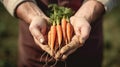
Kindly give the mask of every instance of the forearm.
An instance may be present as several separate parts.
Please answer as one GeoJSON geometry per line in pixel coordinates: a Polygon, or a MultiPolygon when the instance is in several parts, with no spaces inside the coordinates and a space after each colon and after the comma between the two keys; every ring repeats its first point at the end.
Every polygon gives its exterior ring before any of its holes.
{"type": "Polygon", "coordinates": [[[37,5],[32,2],[26,2],[18,6],[17,10],[16,8],[16,13],[17,17],[21,19],[22,20],[23,20],[28,23],[30,23],[34,17],[40,16],[41,17],[46,17],[42,11],[37,7],[37,5]]]}
{"type": "Polygon", "coordinates": [[[28,23],[29,23],[32,21],[30,20],[37,16],[41,17],[45,16],[46,17],[42,11],[37,7],[35,0],[0,0],[1,4],[2,2],[3,4],[8,11],[11,15],[17,17],[22,20],[28,23]]]}
{"type": "Polygon", "coordinates": [[[13,16],[15,16],[15,12],[17,7],[18,6],[22,3],[27,1],[28,3],[28,1],[31,2],[36,2],[33,0],[0,0],[0,1],[5,7],[9,13],[13,16]]]}
{"type": "Polygon", "coordinates": [[[103,5],[100,3],[94,0],[88,0],[87,2],[82,5],[80,9],[76,12],[75,16],[78,17],[85,18],[88,22],[92,23],[91,22],[95,20],[103,14],[104,10],[105,10],[103,5]]]}

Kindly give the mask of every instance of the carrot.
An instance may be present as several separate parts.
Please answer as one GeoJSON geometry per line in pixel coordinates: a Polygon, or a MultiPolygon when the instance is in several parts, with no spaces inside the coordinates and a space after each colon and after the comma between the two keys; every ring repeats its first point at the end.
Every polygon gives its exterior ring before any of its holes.
{"type": "Polygon", "coordinates": [[[56,27],[57,26],[53,25],[51,27],[51,37],[50,35],[51,39],[51,43],[50,41],[51,45],[51,51],[53,55],[55,44],[56,34],[57,32],[56,31],[56,27]]]}
{"type": "MultiPolygon", "coordinates": [[[[61,48],[61,43],[63,43],[67,44],[69,40],[69,43],[72,37],[73,29],[71,24],[69,23],[67,23],[67,19],[68,19],[72,16],[73,12],[70,8],[66,8],[61,6],[59,6],[55,4],[52,4],[48,6],[51,10],[49,15],[51,24],[54,24],[51,26],[50,37],[50,43],[51,49],[53,52],[54,48],[56,49],[57,44],[55,44],[58,42],[59,48],[60,46],[61,48]],[[57,40],[58,41],[57,42],[54,41],[56,41],[55,39],[57,39],[57,40]],[[54,28],[54,29],[51,28],[55,27],[54,28]],[[61,23],[60,21],[61,19],[61,23]],[[63,42],[62,40],[63,38],[63,42]]],[[[49,42],[48,43],[49,45],[49,42]]]]}
{"type": "Polygon", "coordinates": [[[62,40],[62,29],[60,23],[59,25],[60,21],[58,19],[57,22],[57,27],[56,25],[57,33],[58,40],[59,48],[61,46],[62,40]]]}
{"type": "Polygon", "coordinates": [[[63,35],[64,40],[67,45],[67,38],[66,31],[66,27],[67,23],[65,18],[63,17],[61,21],[61,23],[63,35]]]}
{"type": "Polygon", "coordinates": [[[73,28],[70,22],[67,22],[67,38],[69,43],[70,43],[72,36],[73,32],[73,28]]]}

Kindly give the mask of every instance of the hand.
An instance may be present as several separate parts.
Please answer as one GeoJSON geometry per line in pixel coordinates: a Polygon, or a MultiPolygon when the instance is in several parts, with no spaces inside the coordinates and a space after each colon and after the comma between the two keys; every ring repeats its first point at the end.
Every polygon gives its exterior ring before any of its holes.
{"type": "Polygon", "coordinates": [[[79,36],[79,38],[81,42],[79,43],[84,43],[89,36],[89,34],[91,30],[90,22],[89,22],[84,18],[74,16],[73,15],[70,19],[72,26],[73,24],[75,35],[79,36]]]}
{"type": "Polygon", "coordinates": [[[44,36],[47,36],[47,32],[46,34],[47,30],[47,19],[49,18],[42,18],[38,16],[36,17],[34,17],[31,22],[29,28],[30,31],[34,39],[35,43],[39,46],[41,47],[39,48],[41,48],[45,51],[51,55],[49,46],[46,44],[46,40],[48,40],[44,38],[47,38],[44,36]]]}
{"type": "Polygon", "coordinates": [[[33,37],[36,44],[45,51],[49,53],[51,55],[49,46],[44,43],[48,43],[44,41],[48,40],[44,38],[48,38],[44,36],[48,36],[46,34],[47,30],[46,32],[47,26],[46,25],[48,20],[50,19],[44,14],[44,13],[35,3],[31,2],[25,2],[21,4],[16,8],[16,12],[15,12],[17,17],[22,20],[29,24],[30,24],[29,29],[33,37]]]}
{"type": "Polygon", "coordinates": [[[73,16],[73,18],[72,16],[70,20],[72,25],[73,25],[75,34],[73,37],[71,42],[60,49],[57,53],[55,57],[55,59],[60,60],[64,60],[71,54],[84,44],[84,43],[89,36],[89,35],[91,28],[91,27],[89,23],[86,19],[73,16]]]}

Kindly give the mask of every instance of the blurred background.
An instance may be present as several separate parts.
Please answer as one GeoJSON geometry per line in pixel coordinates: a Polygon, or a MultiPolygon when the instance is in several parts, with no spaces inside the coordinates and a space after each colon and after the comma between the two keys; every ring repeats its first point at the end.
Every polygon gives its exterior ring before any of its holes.
{"type": "MultiPolygon", "coordinates": [[[[17,45],[18,41],[18,20],[15,18],[10,16],[1,3],[0,4],[0,67],[16,67],[17,63],[17,59],[18,55],[17,50],[18,52],[18,43],[17,45]]],[[[104,51],[103,66],[101,67],[120,67],[120,5],[118,5],[109,12],[105,14],[104,19],[103,27],[104,31],[104,51]]]]}

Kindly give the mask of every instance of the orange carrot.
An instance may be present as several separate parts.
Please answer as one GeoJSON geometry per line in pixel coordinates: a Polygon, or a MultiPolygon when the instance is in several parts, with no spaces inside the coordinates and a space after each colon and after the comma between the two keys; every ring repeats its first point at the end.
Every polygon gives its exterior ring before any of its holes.
{"type": "Polygon", "coordinates": [[[57,24],[56,28],[57,30],[57,34],[59,46],[60,47],[62,40],[62,30],[61,25],[57,24]]]}
{"type": "Polygon", "coordinates": [[[56,35],[57,31],[56,33],[56,27],[57,26],[53,25],[51,27],[51,37],[50,35],[51,39],[51,48],[52,54],[54,51],[55,43],[56,35]]]}
{"type": "Polygon", "coordinates": [[[70,42],[72,37],[73,32],[73,28],[70,22],[67,22],[67,36],[68,42],[70,42]]]}
{"type": "Polygon", "coordinates": [[[65,18],[63,17],[61,21],[62,30],[63,34],[63,37],[66,44],[67,44],[67,40],[66,29],[67,22],[65,18]]]}
{"type": "Polygon", "coordinates": [[[69,24],[68,28],[69,28],[67,32],[67,19],[68,19],[72,16],[73,12],[70,8],[67,8],[59,6],[55,4],[50,4],[52,5],[47,6],[52,9],[50,12],[50,20],[51,24],[54,24],[50,27],[52,28],[52,26],[56,26],[55,27],[53,32],[51,28],[51,42],[50,46],[51,44],[51,49],[54,50],[54,48],[56,47],[55,44],[56,35],[58,37],[58,41],[57,41],[59,45],[59,47],[61,47],[61,43],[67,44],[69,39],[69,43],[70,41],[72,36],[72,32],[74,31],[71,31],[71,27],[69,24]],[[62,20],[61,21],[61,22],[58,21],[62,20]],[[67,34],[68,31],[69,34],[67,34]],[[63,42],[62,40],[63,37],[63,42]],[[56,25],[57,23],[57,27],[56,25]]]}

